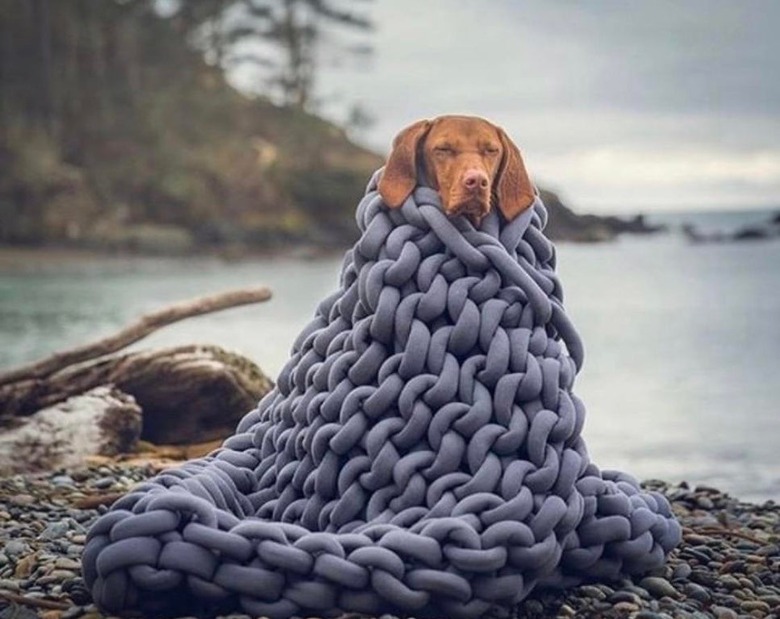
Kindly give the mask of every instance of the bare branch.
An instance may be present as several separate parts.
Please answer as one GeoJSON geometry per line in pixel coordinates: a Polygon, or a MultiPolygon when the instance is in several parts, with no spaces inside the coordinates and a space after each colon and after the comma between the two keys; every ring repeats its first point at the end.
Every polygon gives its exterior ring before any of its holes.
{"type": "Polygon", "coordinates": [[[86,345],[54,354],[40,361],[0,374],[0,386],[18,381],[43,378],[66,367],[112,353],[142,339],[156,330],[175,322],[191,317],[219,311],[233,307],[267,301],[271,298],[271,290],[265,287],[259,288],[238,290],[178,303],[141,317],[137,322],[108,337],[86,345]]]}

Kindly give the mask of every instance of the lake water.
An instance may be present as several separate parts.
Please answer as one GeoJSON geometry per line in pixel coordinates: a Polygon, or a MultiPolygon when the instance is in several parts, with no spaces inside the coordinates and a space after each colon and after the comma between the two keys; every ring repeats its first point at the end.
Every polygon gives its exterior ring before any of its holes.
{"type": "MultiPolygon", "coordinates": [[[[616,243],[593,245],[559,244],[559,266],[568,311],[586,343],[586,361],[574,387],[589,410],[584,433],[593,460],[603,468],[619,468],[640,477],[714,485],[747,500],[780,499],[780,240],[716,245],[689,245],[677,233],[647,238],[625,238],[616,243]]],[[[8,367],[112,333],[138,316],[170,302],[241,287],[267,285],[275,292],[270,302],[193,319],[168,327],[138,344],[134,348],[194,343],[215,343],[249,356],[274,378],[287,357],[292,341],[325,295],[335,289],[341,258],[304,261],[289,259],[258,259],[229,263],[211,258],[177,259],[112,259],[55,263],[0,274],[0,367],[8,367]]],[[[767,212],[735,215],[698,215],[699,223],[724,226],[767,219],[767,212]]],[[[675,223],[685,220],[669,216],[666,220],[675,223]]]]}

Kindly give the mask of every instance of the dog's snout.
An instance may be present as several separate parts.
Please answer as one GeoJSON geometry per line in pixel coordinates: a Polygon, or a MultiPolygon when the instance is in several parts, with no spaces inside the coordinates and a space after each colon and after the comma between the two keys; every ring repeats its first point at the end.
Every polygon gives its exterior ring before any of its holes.
{"type": "Polygon", "coordinates": [[[464,187],[468,190],[473,191],[487,188],[489,184],[489,180],[487,174],[483,171],[476,169],[470,169],[465,172],[462,180],[464,187]]]}

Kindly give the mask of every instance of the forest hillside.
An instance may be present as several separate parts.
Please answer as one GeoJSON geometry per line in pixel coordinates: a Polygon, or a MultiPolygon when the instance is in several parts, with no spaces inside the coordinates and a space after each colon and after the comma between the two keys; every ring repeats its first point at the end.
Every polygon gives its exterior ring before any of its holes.
{"type": "MultiPolygon", "coordinates": [[[[75,246],[116,251],[185,253],[211,246],[272,250],[291,245],[342,246],[355,235],[354,210],[371,172],[383,163],[380,156],[353,143],[344,129],[313,114],[312,93],[319,28],[329,21],[370,33],[371,23],[346,9],[340,12],[316,0],[288,0],[276,4],[261,0],[203,0],[179,3],[150,0],[4,0],[0,10],[0,244],[75,246]],[[227,69],[242,61],[268,67],[267,86],[251,96],[234,89],[226,79],[227,69]],[[246,40],[258,40],[278,51],[275,63],[247,52],[246,40]]],[[[551,237],[601,241],[615,235],[609,225],[595,219],[585,220],[565,209],[553,194],[545,194],[551,213],[551,237]]]]}

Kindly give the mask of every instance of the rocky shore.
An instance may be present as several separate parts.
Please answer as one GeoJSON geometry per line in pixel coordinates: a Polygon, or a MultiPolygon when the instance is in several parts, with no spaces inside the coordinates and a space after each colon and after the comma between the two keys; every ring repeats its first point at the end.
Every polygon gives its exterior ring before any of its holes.
{"type": "MultiPolygon", "coordinates": [[[[558,617],[657,619],[705,619],[743,619],[780,617],[780,507],[770,500],[762,505],[743,503],[715,489],[651,481],[645,484],[667,495],[684,528],[684,543],[674,551],[665,567],[641,579],[588,584],[565,591],[539,591],[510,612],[513,617],[535,619],[558,617]]],[[[164,464],[155,462],[103,462],[82,468],[41,475],[17,475],[0,479],[0,619],[77,619],[98,619],[104,617],[92,604],[80,573],[80,557],[88,528],[107,505],[138,482],[155,474],[164,464]]],[[[246,615],[230,615],[234,619],[246,615]]]]}

